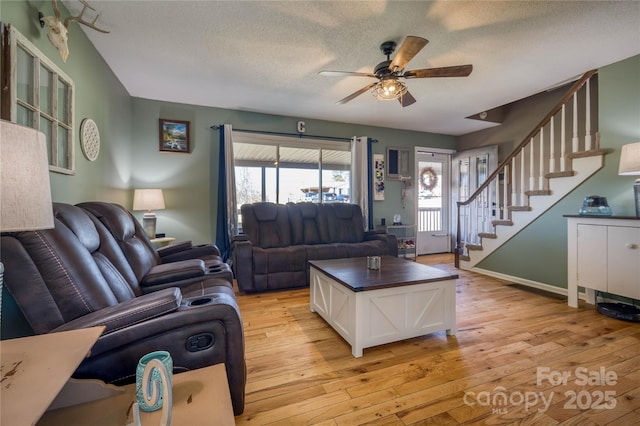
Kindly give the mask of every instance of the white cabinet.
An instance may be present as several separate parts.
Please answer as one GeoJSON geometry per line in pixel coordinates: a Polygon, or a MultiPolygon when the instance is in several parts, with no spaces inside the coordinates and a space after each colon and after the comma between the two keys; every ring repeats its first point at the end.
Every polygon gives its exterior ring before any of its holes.
{"type": "Polygon", "coordinates": [[[570,306],[577,307],[578,303],[578,288],[582,286],[585,290],[587,303],[595,303],[595,291],[601,291],[634,299],[640,299],[640,219],[633,217],[603,217],[581,216],[566,216],[568,220],[568,302],[570,306]]]}
{"type": "Polygon", "coordinates": [[[640,299],[640,227],[633,228],[625,227],[608,227],[608,243],[609,251],[607,259],[608,265],[608,292],[614,294],[625,296],[634,299],[640,299]]]}
{"type": "Polygon", "coordinates": [[[607,226],[578,224],[577,228],[577,278],[579,286],[607,292],[607,269],[606,265],[607,251],[607,226]]]}

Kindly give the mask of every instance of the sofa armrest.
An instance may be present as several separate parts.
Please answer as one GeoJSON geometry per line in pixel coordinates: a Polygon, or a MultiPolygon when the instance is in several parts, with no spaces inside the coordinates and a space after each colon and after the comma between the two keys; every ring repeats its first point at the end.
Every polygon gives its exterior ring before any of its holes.
{"type": "Polygon", "coordinates": [[[192,304],[193,300],[189,298],[183,298],[176,310],[165,315],[101,336],[91,350],[89,357],[85,359],[72,376],[79,379],[92,379],[98,377],[107,383],[122,385],[135,382],[135,368],[140,357],[154,350],[165,350],[171,353],[175,372],[205,367],[217,363],[223,363],[226,369],[230,392],[235,415],[243,412],[246,377],[243,325],[238,306],[232,291],[224,290],[210,295],[212,300],[206,304],[192,304]],[[189,349],[199,335],[211,338],[211,347],[194,351],[189,349]]]}
{"type": "Polygon", "coordinates": [[[168,255],[181,252],[189,249],[193,246],[191,241],[181,241],[183,242],[174,243],[170,245],[162,247],[157,249],[158,254],[162,257],[168,255]]]}
{"type": "Polygon", "coordinates": [[[254,289],[253,280],[253,247],[252,242],[243,235],[238,235],[233,238],[232,243],[232,268],[237,281],[238,287],[241,291],[249,291],[254,289]]]}
{"type": "MultiPolygon", "coordinates": [[[[147,274],[142,279],[140,283],[141,287],[145,288],[170,283],[174,283],[200,277],[205,275],[207,269],[204,261],[199,259],[186,260],[157,265],[151,268],[147,274]]],[[[177,284],[171,285],[176,286],[177,284]]]]}
{"type": "Polygon", "coordinates": [[[393,234],[387,233],[381,230],[377,230],[373,231],[366,231],[364,237],[365,241],[380,240],[386,243],[388,247],[388,254],[396,257],[398,256],[397,237],[393,234]]]}
{"type": "Polygon", "coordinates": [[[166,263],[197,258],[205,259],[208,257],[213,258],[220,257],[220,252],[217,246],[209,244],[196,245],[194,246],[190,241],[186,241],[159,248],[157,251],[160,257],[162,263],[166,263]]]}
{"type": "Polygon", "coordinates": [[[176,287],[163,290],[140,296],[135,298],[88,314],[68,322],[61,326],[50,331],[55,332],[98,326],[106,326],[103,336],[112,332],[126,328],[175,311],[179,308],[182,300],[181,292],[176,287]]]}

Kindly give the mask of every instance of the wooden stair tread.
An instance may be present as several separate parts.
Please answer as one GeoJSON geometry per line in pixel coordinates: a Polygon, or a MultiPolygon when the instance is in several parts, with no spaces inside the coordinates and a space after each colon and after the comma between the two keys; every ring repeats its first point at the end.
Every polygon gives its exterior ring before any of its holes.
{"type": "Polygon", "coordinates": [[[482,238],[497,239],[497,234],[493,233],[487,233],[481,232],[483,233],[478,233],[478,236],[482,238]]]}
{"type": "Polygon", "coordinates": [[[513,226],[513,221],[509,220],[496,220],[492,221],[492,223],[494,226],[496,225],[513,226]]]}
{"type": "Polygon", "coordinates": [[[576,172],[572,170],[567,170],[569,171],[555,172],[547,173],[545,174],[545,178],[549,179],[554,178],[571,177],[576,175],[576,172]]]}
{"type": "Polygon", "coordinates": [[[530,196],[545,196],[552,195],[552,191],[550,190],[532,190],[528,191],[525,191],[525,195],[530,196]]]}
{"type": "Polygon", "coordinates": [[[508,206],[508,210],[511,211],[531,211],[531,207],[529,206],[508,206]]]}
{"type": "Polygon", "coordinates": [[[572,153],[567,154],[566,157],[570,159],[581,158],[596,156],[601,155],[605,155],[613,151],[614,150],[608,149],[592,149],[594,150],[583,151],[572,153]]]}
{"type": "Polygon", "coordinates": [[[468,250],[481,250],[483,249],[482,245],[478,244],[465,244],[465,246],[467,249],[468,250]]]}

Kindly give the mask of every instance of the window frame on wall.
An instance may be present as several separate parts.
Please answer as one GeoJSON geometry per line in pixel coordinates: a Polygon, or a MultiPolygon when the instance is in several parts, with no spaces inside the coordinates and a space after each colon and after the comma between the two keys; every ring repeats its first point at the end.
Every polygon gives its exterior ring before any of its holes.
{"type": "Polygon", "coordinates": [[[46,137],[50,171],[70,175],[75,174],[75,121],[74,116],[75,90],[74,81],[37,48],[12,25],[2,23],[2,105],[1,118],[6,120],[42,131],[46,137]],[[26,59],[19,61],[19,53],[24,54],[26,59]],[[30,72],[19,67],[28,64],[30,72]],[[25,89],[18,87],[21,83],[25,89]],[[19,114],[19,110],[23,111],[23,115],[19,114]],[[43,74],[46,78],[42,79],[43,74]]]}
{"type": "MultiPolygon", "coordinates": [[[[349,173],[348,186],[348,195],[350,200],[352,192],[351,163],[351,146],[349,142],[316,138],[312,139],[297,135],[291,136],[264,134],[234,130],[233,135],[233,143],[238,144],[258,146],[269,149],[273,149],[272,156],[267,158],[262,154],[259,159],[246,160],[234,150],[234,164],[237,174],[238,167],[261,169],[261,201],[268,201],[267,192],[268,181],[276,187],[270,191],[274,193],[275,198],[269,201],[284,204],[289,201],[282,199],[280,170],[295,168],[313,170],[318,172],[318,179],[310,189],[316,189],[318,196],[317,202],[325,202],[324,191],[326,184],[323,173],[328,170],[341,170],[349,173]],[[304,161],[297,162],[295,158],[282,154],[288,149],[317,151],[317,158],[314,162],[304,161]],[[338,151],[345,152],[349,158],[349,164],[340,165],[329,160],[326,154],[332,151],[338,151]]],[[[236,187],[239,179],[236,175],[236,187]]]]}

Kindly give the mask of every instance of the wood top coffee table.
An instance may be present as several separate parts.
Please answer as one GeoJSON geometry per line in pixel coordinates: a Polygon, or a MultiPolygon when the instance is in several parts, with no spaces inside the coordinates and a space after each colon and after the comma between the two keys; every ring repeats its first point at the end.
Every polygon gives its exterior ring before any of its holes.
{"type": "Polygon", "coordinates": [[[448,335],[456,335],[455,283],[458,275],[424,265],[390,256],[382,256],[380,270],[367,269],[367,258],[352,258],[310,261],[310,310],[316,312],[340,334],[352,347],[353,357],[361,357],[365,348],[445,330],[448,335]]]}

